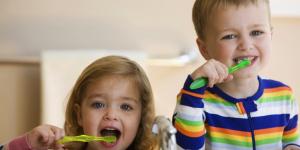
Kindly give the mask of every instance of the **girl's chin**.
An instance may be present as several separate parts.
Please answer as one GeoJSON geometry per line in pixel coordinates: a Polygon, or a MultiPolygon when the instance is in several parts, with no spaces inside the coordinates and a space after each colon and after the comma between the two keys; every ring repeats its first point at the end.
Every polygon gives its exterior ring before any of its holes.
{"type": "Polygon", "coordinates": [[[97,142],[97,145],[98,143],[100,147],[106,149],[116,149],[120,143],[120,142],[119,138],[117,141],[113,143],[101,142],[97,142]]]}
{"type": "Polygon", "coordinates": [[[116,147],[118,143],[117,142],[113,143],[102,142],[98,142],[103,146],[101,147],[107,148],[111,148],[116,147]]]}

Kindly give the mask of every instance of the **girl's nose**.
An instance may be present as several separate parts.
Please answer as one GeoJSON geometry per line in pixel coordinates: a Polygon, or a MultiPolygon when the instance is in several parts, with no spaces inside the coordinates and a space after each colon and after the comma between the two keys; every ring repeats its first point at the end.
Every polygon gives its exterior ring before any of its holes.
{"type": "Polygon", "coordinates": [[[110,107],[108,108],[107,109],[104,116],[104,120],[111,120],[109,121],[117,120],[117,113],[115,109],[110,107]]]}

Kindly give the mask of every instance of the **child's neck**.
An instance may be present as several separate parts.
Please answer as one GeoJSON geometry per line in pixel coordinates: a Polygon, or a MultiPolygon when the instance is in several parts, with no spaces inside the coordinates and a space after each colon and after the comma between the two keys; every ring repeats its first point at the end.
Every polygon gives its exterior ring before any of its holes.
{"type": "Polygon", "coordinates": [[[257,91],[259,87],[259,82],[257,78],[258,77],[250,77],[252,78],[240,79],[233,79],[233,80],[226,83],[224,83],[217,85],[219,88],[229,95],[235,98],[245,98],[254,95],[257,91]]]}

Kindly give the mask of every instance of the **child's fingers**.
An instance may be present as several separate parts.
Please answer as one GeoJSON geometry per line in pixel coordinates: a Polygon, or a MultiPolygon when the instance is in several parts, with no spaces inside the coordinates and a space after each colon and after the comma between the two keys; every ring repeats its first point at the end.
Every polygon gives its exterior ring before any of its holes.
{"type": "Polygon", "coordinates": [[[54,143],[50,146],[51,149],[60,150],[64,149],[64,145],[63,144],[59,144],[58,142],[54,143]]]}
{"type": "Polygon", "coordinates": [[[233,79],[233,75],[229,74],[224,80],[224,82],[227,82],[233,79]]]}
{"type": "Polygon", "coordinates": [[[289,146],[284,149],[285,150],[300,150],[300,147],[292,145],[289,146]]]}
{"type": "Polygon", "coordinates": [[[215,84],[219,77],[218,78],[218,74],[217,71],[215,67],[216,67],[216,61],[214,60],[209,60],[204,66],[203,64],[203,69],[202,67],[205,76],[208,78],[208,82],[207,86],[209,87],[213,87],[214,83],[215,84]]]}
{"type": "Polygon", "coordinates": [[[40,126],[35,129],[36,134],[38,134],[39,140],[41,143],[46,144],[48,143],[49,139],[49,127],[46,125],[42,126],[40,126]]]}
{"type": "Polygon", "coordinates": [[[46,130],[47,132],[45,135],[44,131],[42,137],[43,137],[42,141],[45,145],[46,146],[54,145],[52,144],[54,143],[60,138],[61,138],[62,133],[61,133],[60,129],[54,126],[50,125],[44,125],[45,132],[46,130]]]}
{"type": "Polygon", "coordinates": [[[211,71],[210,69],[208,76],[207,74],[208,82],[208,87],[213,87],[213,86],[217,81],[219,78],[219,76],[216,69],[215,68],[211,68],[211,71]]]}
{"type": "Polygon", "coordinates": [[[48,137],[49,138],[45,139],[46,146],[50,146],[55,140],[55,134],[52,129],[50,125],[48,131],[48,137]]]}
{"type": "Polygon", "coordinates": [[[215,67],[217,71],[218,75],[218,81],[215,83],[220,83],[225,82],[223,81],[227,78],[228,74],[228,70],[227,66],[219,62],[215,65],[217,66],[215,67]]]}
{"type": "Polygon", "coordinates": [[[207,72],[209,73],[208,76],[209,83],[208,84],[209,87],[213,87],[214,84],[220,83],[224,82],[224,79],[227,78],[228,74],[228,71],[227,66],[226,66],[223,64],[217,61],[214,61],[210,67],[211,69],[207,72]]]}
{"type": "Polygon", "coordinates": [[[63,144],[58,143],[58,140],[64,137],[65,135],[64,130],[63,130],[59,128],[54,127],[53,129],[52,127],[52,130],[55,136],[54,143],[52,143],[52,146],[56,149],[62,149],[63,148],[63,144]]]}
{"type": "Polygon", "coordinates": [[[55,137],[55,139],[54,137],[55,141],[59,140],[60,139],[65,135],[64,130],[61,129],[53,126],[52,125],[51,130],[53,133],[55,137]]]}

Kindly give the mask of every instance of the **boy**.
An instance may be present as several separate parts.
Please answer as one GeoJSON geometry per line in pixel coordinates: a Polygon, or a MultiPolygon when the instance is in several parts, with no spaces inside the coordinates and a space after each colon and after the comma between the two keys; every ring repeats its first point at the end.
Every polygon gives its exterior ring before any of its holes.
{"type": "Polygon", "coordinates": [[[263,79],[258,76],[258,72],[265,66],[268,60],[271,49],[272,25],[271,27],[269,1],[267,0],[196,0],[193,10],[193,21],[198,36],[197,41],[200,52],[207,62],[195,70],[192,74],[188,76],[183,88],[179,94],[176,108],[173,117],[174,125],[178,131],[176,135],[177,143],[179,149],[198,149],[231,150],[277,150],[281,149],[290,150],[300,150],[300,144],[299,135],[297,129],[298,111],[296,102],[289,87],[278,81],[263,79]],[[245,59],[250,60],[251,65],[232,74],[228,74],[228,67],[233,66],[245,59]],[[207,86],[193,90],[189,88],[193,80],[202,77],[207,78],[208,82],[207,86]]]}

